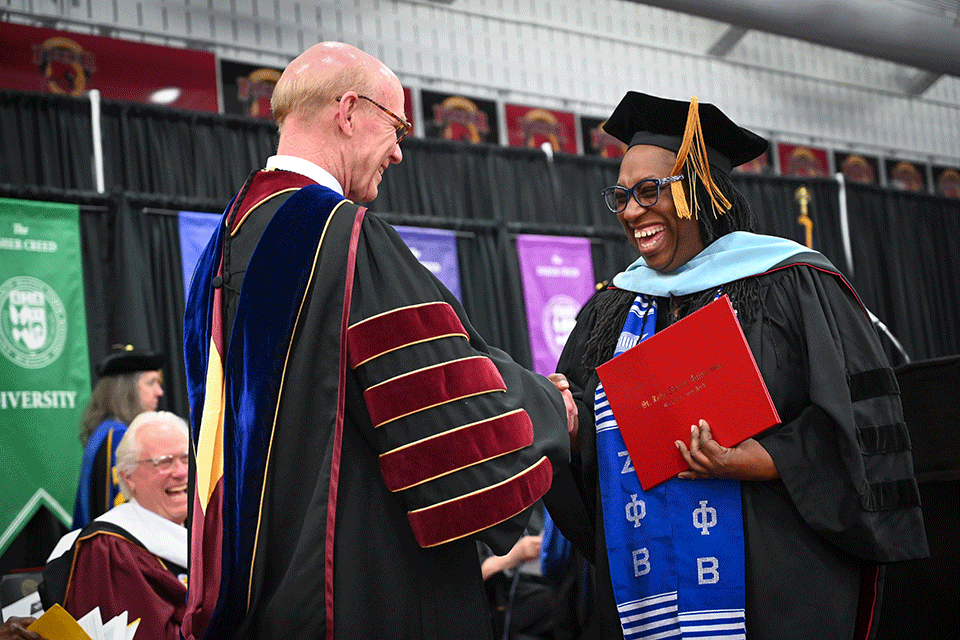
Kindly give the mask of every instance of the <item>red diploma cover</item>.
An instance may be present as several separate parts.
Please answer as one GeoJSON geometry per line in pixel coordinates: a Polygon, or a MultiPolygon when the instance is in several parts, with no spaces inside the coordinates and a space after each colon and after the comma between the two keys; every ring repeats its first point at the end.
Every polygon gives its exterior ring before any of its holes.
{"type": "Polygon", "coordinates": [[[715,439],[722,446],[731,447],[779,423],[779,418],[728,297],[723,296],[598,367],[599,376],[644,491],[689,468],[674,443],[679,439],[689,446],[691,426],[705,418],[715,439]]]}

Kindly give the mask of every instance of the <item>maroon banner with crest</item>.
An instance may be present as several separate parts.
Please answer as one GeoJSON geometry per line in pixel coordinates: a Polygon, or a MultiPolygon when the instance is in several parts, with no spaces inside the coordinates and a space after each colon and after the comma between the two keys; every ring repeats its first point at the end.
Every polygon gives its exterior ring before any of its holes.
{"type": "Polygon", "coordinates": [[[406,87],[403,87],[404,99],[404,114],[406,118],[411,124],[412,126],[407,135],[419,135],[418,119],[413,112],[412,92],[410,88],[406,87]]]}
{"type": "Polygon", "coordinates": [[[583,154],[589,156],[597,156],[607,158],[618,158],[623,156],[627,148],[625,144],[602,129],[605,119],[580,116],[579,120],[583,145],[583,154]]]}
{"type": "Polygon", "coordinates": [[[748,162],[733,168],[731,173],[758,175],[769,174],[773,170],[771,164],[769,151],[766,151],[759,156],[748,162]]]}
{"type": "Polygon", "coordinates": [[[429,91],[421,91],[424,137],[498,144],[499,140],[496,103],[492,101],[455,94],[448,94],[429,91]]]}
{"type": "Polygon", "coordinates": [[[951,167],[936,165],[932,166],[933,172],[934,185],[936,194],[948,198],[960,199],[960,167],[951,167]]]}
{"type": "Polygon", "coordinates": [[[160,104],[181,108],[213,112],[219,112],[216,60],[211,52],[182,49],[5,22],[0,23],[0,86],[12,89],[82,96],[89,90],[98,89],[104,99],[160,104]]]}
{"type": "Polygon", "coordinates": [[[220,59],[219,63],[224,113],[257,118],[272,119],[270,100],[277,81],[282,73],[281,69],[225,60],[220,59]]]}
{"type": "Polygon", "coordinates": [[[846,180],[854,183],[872,185],[878,185],[880,177],[879,164],[878,158],[857,153],[834,152],[834,161],[836,169],[843,174],[846,180]]]}
{"type": "Polygon", "coordinates": [[[828,159],[826,150],[799,145],[780,143],[778,147],[781,174],[785,176],[808,177],[827,177],[829,173],[828,159]]]}
{"type": "Polygon", "coordinates": [[[509,146],[520,147],[540,148],[543,143],[549,143],[554,151],[577,154],[575,119],[573,113],[513,104],[505,104],[505,115],[509,146]]]}
{"type": "Polygon", "coordinates": [[[911,192],[928,193],[927,168],[925,164],[907,160],[886,159],[885,164],[887,183],[889,187],[911,192]]]}

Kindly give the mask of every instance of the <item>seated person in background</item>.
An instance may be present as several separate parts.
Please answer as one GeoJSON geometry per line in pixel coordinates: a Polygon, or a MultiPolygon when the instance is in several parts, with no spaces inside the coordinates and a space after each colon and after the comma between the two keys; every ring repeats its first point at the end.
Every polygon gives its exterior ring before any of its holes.
{"type": "Polygon", "coordinates": [[[554,640],[592,640],[600,637],[599,626],[599,616],[594,591],[595,571],[589,562],[557,528],[549,512],[545,509],[541,545],[539,554],[541,573],[555,588],[557,596],[556,622],[554,628],[554,640]]]}
{"type": "Polygon", "coordinates": [[[482,577],[485,581],[498,572],[513,569],[525,562],[537,559],[539,556],[542,540],[541,536],[526,535],[521,537],[505,556],[490,555],[483,560],[481,566],[482,577]]]}
{"type": "Polygon", "coordinates": [[[188,436],[185,421],[170,412],[145,412],[136,417],[125,432],[117,451],[117,473],[126,502],[101,515],[83,529],[64,536],[51,555],[43,572],[44,581],[39,588],[45,609],[58,602],[77,620],[99,605],[102,618],[107,621],[126,610],[130,621],[140,618],[137,637],[178,640],[186,603],[187,532],[183,525],[187,515],[188,436]]]}
{"type": "Polygon", "coordinates": [[[97,365],[98,380],[82,416],[79,438],[84,452],[73,518],[72,529],[81,529],[93,519],[122,502],[113,471],[116,461],[117,447],[130,421],[143,411],[155,411],[163,394],[161,368],[164,356],[150,351],[135,350],[131,345],[114,345],[114,350],[97,365]]]}
{"type": "Polygon", "coordinates": [[[485,544],[477,542],[481,558],[481,571],[490,604],[495,638],[509,638],[517,640],[536,639],[553,639],[557,605],[556,595],[552,586],[541,576],[520,570],[519,565],[539,558],[543,538],[538,535],[523,535],[505,556],[495,556],[485,544]],[[505,626],[509,626],[509,633],[504,633],[505,626]]]}

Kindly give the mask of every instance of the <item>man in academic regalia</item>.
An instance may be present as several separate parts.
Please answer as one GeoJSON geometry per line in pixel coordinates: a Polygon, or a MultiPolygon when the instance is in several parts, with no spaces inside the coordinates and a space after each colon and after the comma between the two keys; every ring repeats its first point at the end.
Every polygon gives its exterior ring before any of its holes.
{"type": "Polygon", "coordinates": [[[41,600],[47,610],[56,602],[77,620],[99,606],[102,620],[106,622],[127,611],[129,623],[140,618],[136,636],[160,640],[179,640],[181,624],[186,606],[187,533],[184,524],[187,514],[188,429],[183,419],[171,413],[147,411],[140,414],[131,422],[117,448],[117,476],[126,501],[99,516],[86,526],[65,535],[51,554],[43,571],[43,582],[40,588],[41,600]]]}
{"type": "Polygon", "coordinates": [[[550,486],[554,468],[567,463],[573,402],[548,380],[523,369],[476,334],[456,298],[415,259],[391,227],[352,202],[374,200],[383,171],[403,158],[399,143],[408,130],[401,83],[382,62],[346,44],[320,42],[288,65],[273,92],[272,107],[280,132],[278,154],[244,183],[200,260],[186,307],[185,348],[196,467],[192,497],[189,607],[183,626],[184,638],[490,638],[490,627],[476,550],[477,538],[505,554],[523,531],[530,507],[550,486]]]}

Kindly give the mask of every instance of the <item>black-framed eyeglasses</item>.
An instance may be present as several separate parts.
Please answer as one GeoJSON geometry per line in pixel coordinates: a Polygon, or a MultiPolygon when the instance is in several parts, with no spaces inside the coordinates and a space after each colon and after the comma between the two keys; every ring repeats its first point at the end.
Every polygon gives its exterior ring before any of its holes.
{"type": "Polygon", "coordinates": [[[614,213],[619,213],[625,210],[631,195],[642,207],[652,207],[658,202],[660,195],[660,187],[683,179],[684,175],[680,174],[663,178],[652,178],[641,180],[631,188],[620,186],[613,186],[603,189],[601,193],[608,208],[614,213]]]}
{"type": "MultiPolygon", "coordinates": [[[[398,123],[396,129],[396,142],[399,143],[407,134],[412,128],[412,124],[408,121],[402,118],[373,99],[361,94],[357,94],[359,98],[369,101],[374,105],[393,118],[398,123]]],[[[340,101],[342,96],[336,98],[336,101],[340,101]]]]}
{"type": "Polygon", "coordinates": [[[185,466],[189,464],[189,454],[185,453],[176,455],[172,454],[153,458],[138,460],[137,463],[143,463],[148,462],[152,463],[157,470],[161,473],[169,472],[173,467],[174,462],[178,460],[185,466]]]}

